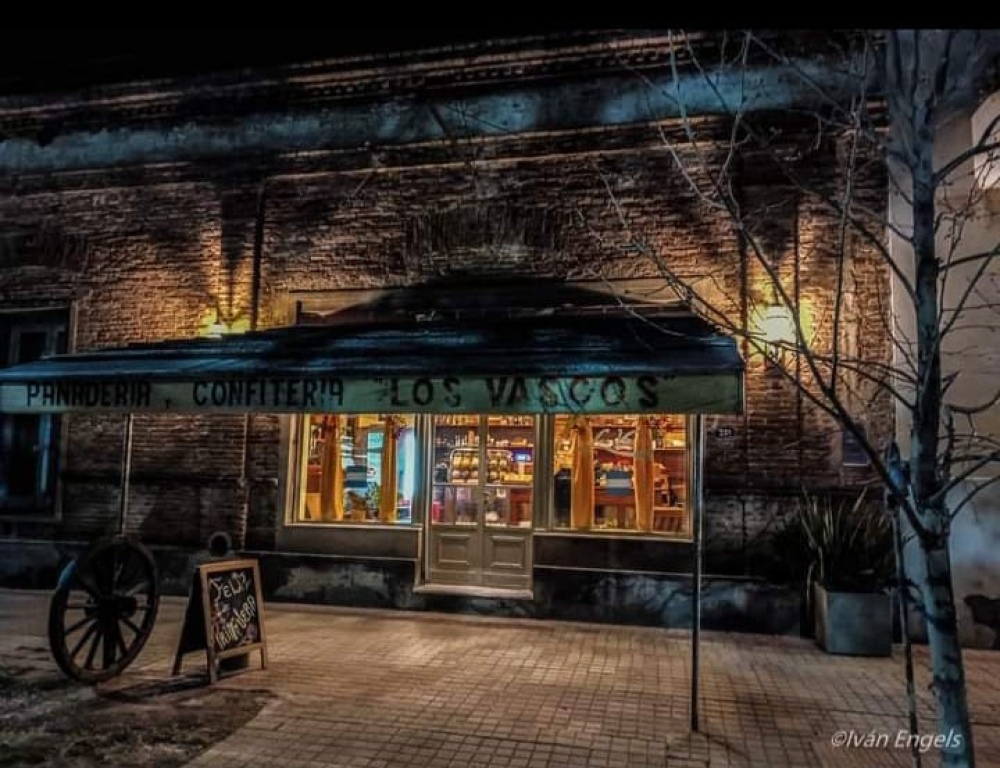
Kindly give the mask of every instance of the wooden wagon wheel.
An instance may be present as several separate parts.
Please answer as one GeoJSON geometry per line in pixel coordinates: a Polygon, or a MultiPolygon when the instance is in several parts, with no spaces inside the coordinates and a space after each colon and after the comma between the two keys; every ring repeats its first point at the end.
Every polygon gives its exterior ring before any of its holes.
{"type": "Polygon", "coordinates": [[[120,673],[135,660],[151,634],[159,604],[159,593],[155,563],[147,548],[120,536],[101,541],[63,571],[57,588],[50,602],[48,632],[51,650],[60,669],[70,677],[83,682],[94,683],[109,679],[120,673]]]}

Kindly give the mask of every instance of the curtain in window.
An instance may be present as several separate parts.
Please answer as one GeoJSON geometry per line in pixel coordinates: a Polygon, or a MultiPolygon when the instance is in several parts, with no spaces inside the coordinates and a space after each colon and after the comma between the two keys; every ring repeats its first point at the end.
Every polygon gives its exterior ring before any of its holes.
{"type": "Polygon", "coordinates": [[[652,447],[652,433],[650,421],[647,417],[639,417],[637,425],[634,448],[633,481],[635,496],[636,528],[640,531],[649,532],[652,526],[654,479],[654,459],[652,447]]]}
{"type": "Polygon", "coordinates": [[[383,440],[381,462],[381,473],[382,485],[379,498],[379,518],[381,522],[396,523],[397,497],[397,440],[401,430],[401,421],[394,416],[386,416],[383,428],[383,440]]]}
{"type": "Polygon", "coordinates": [[[320,499],[321,519],[326,522],[341,520],[343,515],[344,475],[340,454],[341,432],[341,416],[327,415],[323,421],[323,433],[324,443],[321,461],[321,494],[320,499]]]}
{"type": "Polygon", "coordinates": [[[571,505],[571,528],[576,529],[592,527],[595,499],[595,487],[593,436],[589,420],[585,417],[575,417],[572,424],[572,456],[573,454],[571,505]]]}

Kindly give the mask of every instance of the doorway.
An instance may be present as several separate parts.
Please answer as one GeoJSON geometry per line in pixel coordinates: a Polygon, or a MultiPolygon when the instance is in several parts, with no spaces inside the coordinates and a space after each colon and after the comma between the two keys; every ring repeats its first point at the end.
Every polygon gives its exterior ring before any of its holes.
{"type": "Polygon", "coordinates": [[[531,588],[531,552],[537,437],[537,420],[534,416],[438,415],[431,418],[432,465],[428,512],[425,580],[427,584],[524,590],[531,588]]]}

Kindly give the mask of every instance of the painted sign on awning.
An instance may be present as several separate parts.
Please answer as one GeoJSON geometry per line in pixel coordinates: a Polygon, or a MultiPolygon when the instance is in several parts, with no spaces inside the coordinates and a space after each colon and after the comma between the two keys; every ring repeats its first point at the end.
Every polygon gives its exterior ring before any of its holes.
{"type": "Polygon", "coordinates": [[[258,377],[171,381],[130,377],[126,379],[45,379],[0,384],[0,411],[11,413],[113,412],[354,413],[402,412],[413,413],[641,413],[645,412],[700,413],[738,412],[742,404],[741,378],[737,373],[716,373],[658,376],[478,376],[344,378],[332,376],[258,377]]]}

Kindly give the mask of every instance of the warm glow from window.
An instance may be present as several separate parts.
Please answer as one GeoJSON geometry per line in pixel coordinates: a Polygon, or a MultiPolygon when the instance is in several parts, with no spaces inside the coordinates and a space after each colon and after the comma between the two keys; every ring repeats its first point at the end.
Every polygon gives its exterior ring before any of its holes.
{"type": "Polygon", "coordinates": [[[369,523],[408,524],[412,522],[412,500],[416,483],[414,475],[416,447],[412,417],[382,414],[351,415],[313,414],[304,419],[302,439],[302,491],[298,506],[297,521],[305,523],[369,523]]]}
{"type": "Polygon", "coordinates": [[[555,418],[554,528],[581,531],[656,533],[685,537],[690,535],[689,506],[687,502],[687,444],[685,422],[682,416],[560,416],[555,418]]]}

